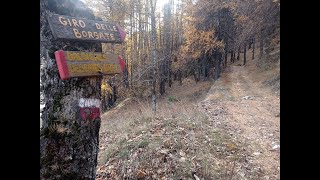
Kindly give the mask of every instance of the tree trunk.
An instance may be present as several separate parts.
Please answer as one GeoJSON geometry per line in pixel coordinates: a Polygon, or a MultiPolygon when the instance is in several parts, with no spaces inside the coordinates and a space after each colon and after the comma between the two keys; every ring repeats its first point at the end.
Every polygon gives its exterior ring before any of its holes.
{"type": "MultiPolygon", "coordinates": [[[[227,59],[228,55],[227,57],[228,53],[228,42],[226,42],[225,51],[224,63],[224,67],[227,67],[227,59]]],[[[227,38],[226,37],[226,39],[227,39],[227,38]]]]}
{"type": "Polygon", "coordinates": [[[113,103],[114,105],[117,99],[117,89],[116,91],[117,87],[114,85],[112,88],[113,94],[112,98],[113,96],[113,103]]]}
{"type": "Polygon", "coordinates": [[[133,76],[133,66],[132,61],[131,59],[130,68],[130,79],[131,85],[129,86],[133,87],[133,78],[132,80],[133,76]]]}
{"type": "Polygon", "coordinates": [[[165,92],[165,84],[166,80],[165,75],[165,66],[166,68],[165,62],[161,62],[160,65],[161,63],[160,68],[160,77],[159,84],[160,82],[159,87],[159,91],[162,96],[165,92]]]}
{"type": "Polygon", "coordinates": [[[73,78],[69,80],[60,80],[57,66],[54,55],[55,51],[60,49],[65,50],[79,51],[84,49],[90,51],[102,51],[100,43],[71,42],[60,40],[56,40],[53,36],[48,24],[46,16],[48,12],[96,20],[93,14],[89,9],[77,8],[86,6],[80,1],[68,1],[68,4],[60,0],[49,0],[51,2],[40,0],[40,45],[41,49],[40,56],[42,66],[40,70],[42,85],[41,89],[43,90],[45,105],[42,115],[43,126],[40,130],[40,179],[85,179],[94,180],[96,175],[97,157],[99,149],[99,132],[101,120],[100,118],[101,104],[101,85],[102,77],[82,78],[73,78]],[[86,104],[91,104],[92,106],[88,108],[86,104]],[[70,5],[75,7],[67,7],[70,5]],[[93,116],[89,116],[92,112],[93,116]]]}
{"type": "MultiPolygon", "coordinates": [[[[156,110],[156,81],[154,77],[152,84],[152,97],[151,101],[152,103],[152,110],[155,114],[156,110]]],[[[154,75],[155,77],[155,72],[154,75]]]]}
{"type": "Polygon", "coordinates": [[[172,73],[171,66],[169,66],[169,80],[168,84],[171,89],[172,86],[172,73]]]}
{"type": "Polygon", "coordinates": [[[221,53],[219,52],[215,52],[215,73],[214,80],[217,80],[220,76],[220,69],[221,57],[221,53]]]}
{"type": "Polygon", "coordinates": [[[224,67],[227,67],[227,57],[228,53],[225,53],[224,62],[224,67]]]}
{"type": "Polygon", "coordinates": [[[105,94],[103,95],[102,96],[102,111],[105,112],[106,112],[107,108],[107,103],[106,96],[108,95],[105,94]]]}
{"type": "Polygon", "coordinates": [[[200,81],[201,71],[201,67],[198,63],[198,66],[197,71],[198,69],[197,77],[197,81],[196,82],[200,81]]]}
{"type": "Polygon", "coordinates": [[[160,87],[159,91],[160,89],[160,93],[162,96],[165,92],[165,80],[163,77],[160,81],[160,87]]]}
{"type": "Polygon", "coordinates": [[[204,73],[205,81],[208,77],[208,73],[209,69],[208,65],[209,67],[208,58],[206,54],[205,58],[205,62],[204,67],[205,65],[204,71],[205,71],[204,73]]]}
{"type": "Polygon", "coordinates": [[[108,108],[111,108],[113,105],[114,104],[113,99],[113,95],[114,94],[110,93],[108,95],[108,108]]]}
{"type": "Polygon", "coordinates": [[[202,60],[202,64],[201,62],[202,68],[202,74],[204,80],[206,76],[206,57],[203,57],[202,60]]]}
{"type": "Polygon", "coordinates": [[[152,99],[152,111],[155,112],[156,112],[156,69],[157,65],[156,61],[157,57],[156,51],[157,40],[155,20],[155,14],[156,0],[154,0],[155,2],[153,3],[153,0],[150,0],[151,14],[151,27],[152,25],[151,36],[152,41],[151,43],[152,53],[153,71],[153,76],[152,99]]]}
{"type": "Polygon", "coordinates": [[[241,49],[239,45],[237,57],[237,61],[241,60],[240,59],[240,55],[241,49]]]}
{"type": "Polygon", "coordinates": [[[244,58],[243,65],[246,65],[246,43],[244,43],[244,52],[243,56],[244,58]]]}
{"type": "Polygon", "coordinates": [[[177,77],[179,81],[179,84],[181,87],[182,83],[182,71],[181,73],[180,68],[177,72],[177,77]]]}
{"type": "Polygon", "coordinates": [[[233,50],[231,50],[230,55],[230,62],[233,63],[233,50]]]}
{"type": "Polygon", "coordinates": [[[263,56],[263,37],[264,39],[263,35],[263,31],[261,28],[260,35],[260,46],[259,44],[260,48],[260,56],[259,54],[260,58],[263,56]]]}
{"type": "Polygon", "coordinates": [[[193,75],[196,83],[198,82],[197,74],[196,71],[193,71],[193,75]]]}
{"type": "Polygon", "coordinates": [[[253,38],[253,42],[252,46],[253,44],[252,51],[252,61],[254,61],[254,57],[255,43],[255,38],[253,38]]]}

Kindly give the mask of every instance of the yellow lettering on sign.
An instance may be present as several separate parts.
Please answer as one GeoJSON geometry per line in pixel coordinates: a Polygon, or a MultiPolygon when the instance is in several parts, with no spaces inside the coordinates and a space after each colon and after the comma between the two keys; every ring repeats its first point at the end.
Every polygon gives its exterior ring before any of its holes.
{"type": "Polygon", "coordinates": [[[110,39],[109,36],[109,34],[108,33],[104,33],[106,38],[106,39],[110,39]]]}
{"type": "Polygon", "coordinates": [[[96,23],[95,22],[96,28],[97,29],[101,29],[101,28],[100,24],[96,23]]]}
{"type": "Polygon", "coordinates": [[[67,19],[67,20],[69,24],[69,26],[72,26],[70,19],[67,19]]]}
{"type": "Polygon", "coordinates": [[[100,39],[105,39],[105,35],[104,37],[103,33],[100,32],[99,35],[100,35],[100,39]]]}
{"type": "Polygon", "coordinates": [[[66,51],[67,60],[72,61],[100,61],[114,60],[113,56],[108,58],[105,54],[100,53],[84,52],[78,52],[66,51]]]}
{"type": "Polygon", "coordinates": [[[113,26],[113,29],[116,33],[117,31],[117,30],[116,26],[113,26]]]}
{"type": "Polygon", "coordinates": [[[66,26],[67,24],[67,22],[64,17],[59,16],[59,21],[62,25],[66,26]]]}
{"type": "MultiPolygon", "coordinates": [[[[84,38],[101,39],[112,40],[116,40],[114,33],[107,33],[97,32],[85,31],[81,31],[77,30],[79,29],[73,28],[74,36],[78,38],[84,38]]],[[[67,25],[67,21],[61,21],[64,23],[67,25]]],[[[80,26],[77,24],[76,24],[76,25],[80,26]]]]}
{"type": "Polygon", "coordinates": [[[99,39],[99,36],[97,32],[93,32],[95,38],[98,39],[99,39]]]}
{"type": "Polygon", "coordinates": [[[101,28],[104,30],[106,30],[105,27],[105,25],[103,24],[101,24],[101,28]]]}
{"type": "Polygon", "coordinates": [[[111,39],[114,40],[115,40],[114,34],[110,34],[111,39]]]}
{"type": "Polygon", "coordinates": [[[80,33],[77,29],[73,28],[74,33],[75,37],[80,38],[82,37],[80,33]]]}
{"type": "Polygon", "coordinates": [[[114,30],[109,26],[111,25],[106,25],[107,30],[112,31],[114,30]]]}
{"type": "Polygon", "coordinates": [[[90,38],[94,38],[91,31],[88,31],[88,37],[90,38]]]}
{"type": "Polygon", "coordinates": [[[72,64],[67,67],[69,67],[69,71],[72,77],[73,76],[78,76],[95,75],[99,75],[98,71],[99,72],[107,74],[110,74],[119,73],[119,67],[115,64],[101,64],[103,65],[95,64],[72,64]]]}
{"type": "Polygon", "coordinates": [[[83,37],[87,37],[87,32],[86,31],[82,31],[82,35],[83,37]]]}
{"type": "Polygon", "coordinates": [[[79,26],[76,19],[72,19],[72,20],[74,27],[79,27],[79,26]]]}
{"type": "Polygon", "coordinates": [[[83,75],[93,75],[97,74],[97,73],[99,70],[98,64],[73,64],[69,65],[69,71],[72,76],[83,75]]]}
{"type": "Polygon", "coordinates": [[[85,24],[83,20],[79,20],[79,24],[83,29],[85,26],[85,24]]]}

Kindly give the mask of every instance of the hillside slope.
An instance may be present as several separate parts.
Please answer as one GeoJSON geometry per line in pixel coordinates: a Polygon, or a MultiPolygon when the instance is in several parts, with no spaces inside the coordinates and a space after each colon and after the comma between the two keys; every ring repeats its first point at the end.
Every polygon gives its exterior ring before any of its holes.
{"type": "Polygon", "coordinates": [[[184,79],[182,87],[176,81],[171,88],[159,99],[157,115],[152,113],[148,102],[131,98],[121,103],[116,107],[103,115],[100,133],[100,144],[99,163],[97,175],[97,179],[157,179],[193,179],[197,177],[204,179],[280,179],[280,93],[280,85],[279,65],[263,69],[257,69],[251,60],[244,66],[238,66],[239,62],[229,66],[223,73],[221,78],[214,83],[209,81],[195,83],[191,78],[184,79]]]}

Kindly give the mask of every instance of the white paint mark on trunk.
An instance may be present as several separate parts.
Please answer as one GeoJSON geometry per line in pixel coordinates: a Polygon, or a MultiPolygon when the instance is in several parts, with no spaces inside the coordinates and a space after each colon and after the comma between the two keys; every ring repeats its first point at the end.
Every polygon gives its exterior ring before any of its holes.
{"type": "Polygon", "coordinates": [[[84,107],[95,107],[99,108],[101,104],[101,101],[98,99],[97,99],[81,98],[79,101],[79,107],[83,108],[84,107]]]}

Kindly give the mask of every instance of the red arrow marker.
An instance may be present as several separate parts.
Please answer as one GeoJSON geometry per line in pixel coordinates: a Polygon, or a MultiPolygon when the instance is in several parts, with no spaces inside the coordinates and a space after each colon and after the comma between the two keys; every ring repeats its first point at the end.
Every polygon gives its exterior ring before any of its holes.
{"type": "Polygon", "coordinates": [[[68,79],[70,78],[70,74],[67,66],[65,54],[63,50],[59,50],[55,52],[55,57],[57,64],[60,76],[61,79],[63,80],[68,79]]]}
{"type": "Polygon", "coordinates": [[[125,63],[119,54],[118,56],[118,60],[122,71],[124,71],[125,65],[125,63]]]}

